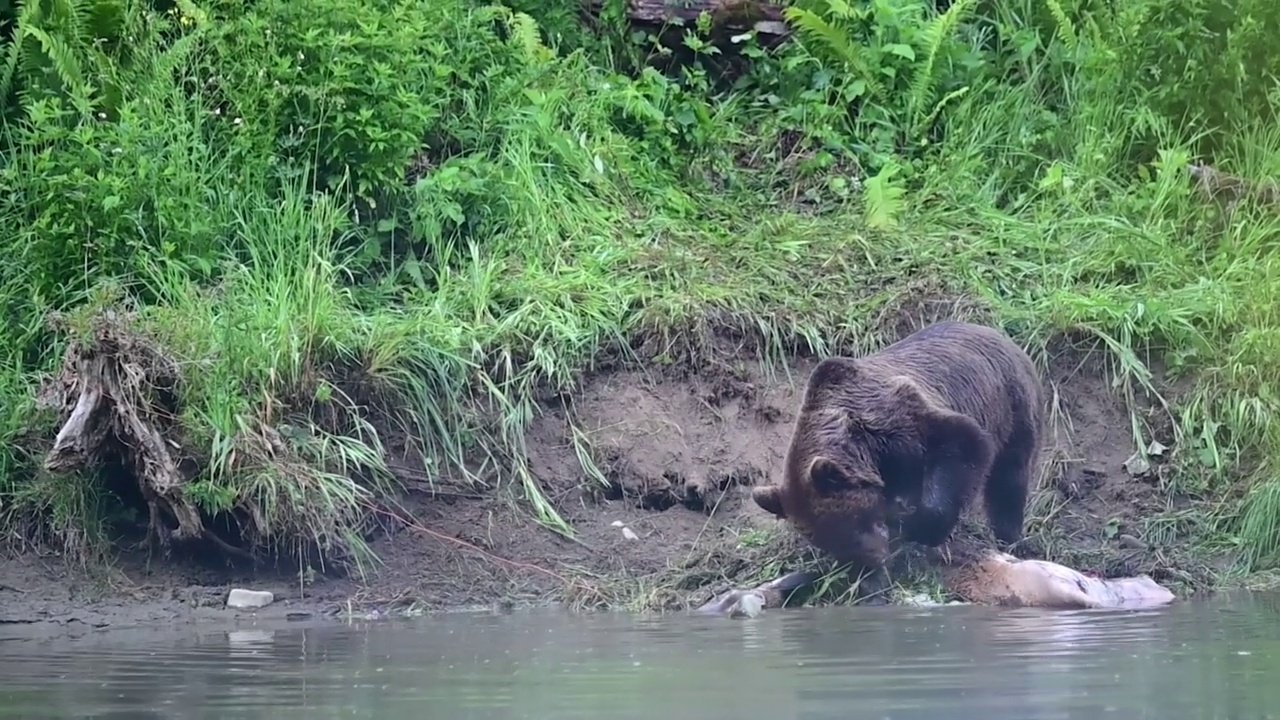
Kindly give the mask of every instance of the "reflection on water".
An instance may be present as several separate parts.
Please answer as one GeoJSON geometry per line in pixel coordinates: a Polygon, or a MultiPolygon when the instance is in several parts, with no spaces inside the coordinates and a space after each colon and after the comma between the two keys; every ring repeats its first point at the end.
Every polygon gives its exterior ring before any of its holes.
{"type": "Polygon", "coordinates": [[[1273,597],[1230,602],[1186,603],[1155,611],[1067,613],[951,606],[931,609],[878,608],[772,611],[752,620],[612,615],[573,616],[554,613],[443,616],[399,623],[273,627],[214,632],[150,629],[104,631],[73,640],[0,639],[0,717],[27,718],[475,718],[796,719],[990,720],[1255,718],[1280,717],[1280,603],[1273,597]]]}

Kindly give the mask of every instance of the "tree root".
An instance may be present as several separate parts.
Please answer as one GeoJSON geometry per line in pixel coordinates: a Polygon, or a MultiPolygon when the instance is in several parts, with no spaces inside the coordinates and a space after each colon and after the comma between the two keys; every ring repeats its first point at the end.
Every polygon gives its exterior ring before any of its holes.
{"type": "Polygon", "coordinates": [[[210,539],[198,508],[185,493],[185,479],[172,452],[180,446],[172,439],[176,425],[171,406],[180,377],[177,363],[148,338],[134,330],[131,316],[107,309],[93,318],[87,338],[69,343],[59,374],[43,387],[39,400],[41,407],[60,410],[66,417],[44,462],[45,470],[62,473],[100,468],[110,454],[118,454],[136,481],[150,511],[148,539],[167,547],[170,540],[210,539]]]}

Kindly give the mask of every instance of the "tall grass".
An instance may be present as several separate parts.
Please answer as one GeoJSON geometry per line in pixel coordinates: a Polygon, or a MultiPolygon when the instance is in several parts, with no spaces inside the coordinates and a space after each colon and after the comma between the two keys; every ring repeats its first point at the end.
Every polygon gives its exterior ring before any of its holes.
{"type": "MultiPolygon", "coordinates": [[[[77,21],[54,26],[30,15],[6,51],[14,71],[3,135],[0,288],[12,329],[0,347],[0,503],[16,527],[42,526],[71,546],[85,543],[104,518],[98,478],[51,477],[38,463],[58,418],[28,413],[39,373],[53,369],[65,340],[41,327],[46,311],[137,305],[137,330],[155,336],[184,367],[178,423],[183,447],[196,461],[188,490],[207,514],[238,515],[245,540],[362,548],[360,532],[372,506],[393,501],[399,491],[387,464],[388,431],[419,445],[432,482],[452,473],[515,490],[548,528],[573,534],[524,462],[523,435],[542,389],[564,389],[604,351],[634,352],[641,336],[689,351],[710,319],[747,327],[775,358],[796,340],[820,352],[875,348],[883,316],[920,288],[981,299],[1008,328],[1039,347],[1065,332],[1096,337],[1126,388],[1155,387],[1151,361],[1195,375],[1195,393],[1175,410],[1185,461],[1172,481],[1221,515],[1213,533],[1242,547],[1248,568],[1269,567],[1280,557],[1280,491],[1270,475],[1280,444],[1275,428],[1278,270],[1271,257],[1280,224],[1267,204],[1248,199],[1228,209],[1195,193],[1186,166],[1208,151],[1214,164],[1250,180],[1274,174],[1280,153],[1265,92],[1197,114],[1150,58],[1202,12],[1201,0],[1180,0],[1183,16],[1160,10],[1153,0],[1124,0],[1117,15],[1088,15],[1088,3],[955,3],[944,17],[917,0],[870,4],[814,0],[791,13],[803,32],[774,54],[749,45],[753,66],[731,88],[697,64],[670,78],[652,69],[609,65],[616,53],[586,36],[564,55],[543,44],[536,21],[566,23],[562,12],[527,15],[461,0],[414,3],[183,2],[164,14],[137,0],[115,0],[121,44],[88,42],[84,4],[63,2],[77,21]],[[50,49],[65,46],[83,63],[54,62],[50,49]],[[779,202],[777,187],[793,188],[803,202],[779,202]]],[[[1221,0],[1242,24],[1280,30],[1280,18],[1221,0]]],[[[1214,86],[1235,70],[1198,66],[1197,87],[1214,86]]],[[[1236,39],[1232,57],[1253,57],[1256,48],[1236,39]]],[[[1187,52],[1219,52],[1214,38],[1187,52]]],[[[544,26],[550,37],[584,30],[544,26]]]]}

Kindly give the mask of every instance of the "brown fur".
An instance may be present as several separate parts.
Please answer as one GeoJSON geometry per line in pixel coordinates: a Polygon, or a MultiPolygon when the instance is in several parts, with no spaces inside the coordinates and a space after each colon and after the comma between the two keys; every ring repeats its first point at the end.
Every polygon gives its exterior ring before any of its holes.
{"type": "Polygon", "coordinates": [[[833,357],[822,361],[812,373],[796,419],[781,484],[754,488],[753,498],[759,506],[793,525],[811,544],[840,560],[878,569],[888,556],[887,521],[892,504],[904,500],[915,508],[903,524],[907,538],[933,548],[946,542],[974,493],[983,487],[987,518],[998,540],[1009,545],[1021,539],[1026,501],[1039,452],[1043,419],[1043,389],[1031,359],[1003,333],[985,326],[944,321],[925,328],[876,353],[860,358],[833,357]]]}

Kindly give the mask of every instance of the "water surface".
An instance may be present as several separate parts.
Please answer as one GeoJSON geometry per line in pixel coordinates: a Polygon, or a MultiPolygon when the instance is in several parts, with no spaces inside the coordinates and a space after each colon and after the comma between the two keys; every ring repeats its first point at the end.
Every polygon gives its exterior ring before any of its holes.
{"type": "Polygon", "coordinates": [[[672,719],[1056,720],[1069,718],[1252,719],[1280,717],[1280,598],[1258,597],[1184,604],[1153,611],[1057,612],[969,607],[909,608],[844,608],[772,611],[752,620],[607,615],[576,616],[550,611],[493,616],[465,614],[358,624],[292,624],[213,631],[155,628],[100,631],[77,638],[0,640],[0,718],[421,718],[672,719]]]}

